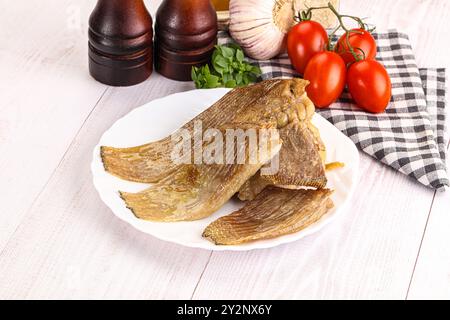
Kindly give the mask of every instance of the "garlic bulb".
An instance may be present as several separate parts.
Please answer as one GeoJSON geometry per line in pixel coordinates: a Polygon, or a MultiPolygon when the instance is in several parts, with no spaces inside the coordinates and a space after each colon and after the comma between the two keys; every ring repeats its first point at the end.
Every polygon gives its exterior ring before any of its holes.
{"type": "Polygon", "coordinates": [[[259,60],[266,60],[274,57],[281,53],[285,50],[285,41],[286,35],[294,23],[294,17],[293,0],[230,0],[230,23],[229,30],[231,35],[249,57],[259,60]]]}

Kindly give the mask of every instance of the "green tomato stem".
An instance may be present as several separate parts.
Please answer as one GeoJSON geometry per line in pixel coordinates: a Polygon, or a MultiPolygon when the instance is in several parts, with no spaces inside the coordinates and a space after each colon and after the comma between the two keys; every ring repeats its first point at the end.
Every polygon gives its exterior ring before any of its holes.
{"type": "MultiPolygon", "coordinates": [[[[311,7],[304,11],[299,12],[297,16],[295,17],[295,21],[299,22],[311,20],[312,16],[312,12],[315,10],[328,9],[336,16],[339,23],[338,27],[333,30],[329,36],[330,39],[335,35],[338,30],[343,29],[346,35],[345,39],[348,51],[354,57],[355,61],[360,61],[365,59],[365,53],[359,48],[356,49],[362,52],[358,55],[357,53],[350,43],[350,39],[351,33],[357,33],[361,34],[361,32],[354,30],[349,29],[344,22],[345,18],[351,19],[357,22],[360,29],[365,30],[371,33],[376,29],[374,28],[369,28],[369,25],[364,22],[364,20],[356,16],[347,15],[343,15],[339,13],[333,5],[329,1],[328,6],[318,7],[311,7]]],[[[331,44],[331,39],[327,45],[327,50],[332,50],[335,48],[331,44]]]]}

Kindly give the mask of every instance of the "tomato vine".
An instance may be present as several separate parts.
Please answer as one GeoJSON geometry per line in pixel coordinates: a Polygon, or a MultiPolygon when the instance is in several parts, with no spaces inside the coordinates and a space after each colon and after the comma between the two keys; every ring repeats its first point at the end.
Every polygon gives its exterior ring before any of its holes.
{"type": "MultiPolygon", "coordinates": [[[[352,33],[356,33],[361,34],[362,32],[357,30],[353,30],[347,27],[344,21],[345,18],[354,20],[359,26],[359,28],[370,33],[371,33],[375,30],[375,26],[371,28],[369,24],[365,23],[363,19],[357,16],[345,15],[339,13],[332,3],[328,3],[328,5],[319,7],[310,7],[303,11],[299,12],[297,16],[294,18],[296,22],[308,21],[312,19],[312,15],[313,11],[317,10],[321,10],[328,9],[335,15],[339,23],[339,25],[333,30],[329,36],[331,40],[333,36],[341,29],[345,32],[348,51],[354,58],[356,62],[366,59],[365,52],[361,48],[353,47],[350,42],[350,37],[352,33]],[[357,51],[361,52],[359,55],[357,51]]],[[[331,45],[331,41],[330,39],[327,44],[327,50],[331,51],[335,48],[331,45]]]]}

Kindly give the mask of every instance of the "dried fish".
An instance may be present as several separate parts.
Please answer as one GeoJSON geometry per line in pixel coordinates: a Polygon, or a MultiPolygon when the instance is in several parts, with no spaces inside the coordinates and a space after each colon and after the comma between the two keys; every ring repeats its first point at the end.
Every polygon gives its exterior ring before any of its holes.
{"type": "MultiPolygon", "coordinates": [[[[164,140],[141,147],[134,148],[122,150],[107,148],[102,148],[102,157],[107,171],[127,180],[143,182],[156,182],[147,189],[138,193],[121,192],[120,194],[127,206],[138,218],[154,221],[181,221],[201,219],[211,214],[218,209],[235,194],[246,181],[250,178],[280,150],[281,140],[274,141],[268,150],[260,154],[256,163],[249,161],[252,156],[249,150],[243,149],[246,156],[244,164],[234,161],[223,164],[175,164],[165,154],[171,154],[172,145],[164,140]]],[[[308,111],[306,106],[309,102],[304,91],[307,82],[300,79],[266,81],[260,84],[234,90],[213,106],[195,119],[203,119],[203,126],[207,128],[214,126],[220,130],[232,129],[279,129],[302,120],[302,112],[306,116],[308,111]],[[238,98],[233,92],[239,92],[238,98]],[[231,110],[229,104],[234,105],[231,110]]],[[[192,121],[183,127],[188,128],[194,126],[192,121]]],[[[246,148],[247,146],[238,144],[237,148],[246,148]]],[[[239,152],[232,152],[236,157],[239,152]]],[[[227,148],[226,153],[231,152],[227,148]]]]}
{"type": "Polygon", "coordinates": [[[235,151],[225,151],[234,153],[235,158],[241,151],[245,152],[246,158],[243,164],[219,164],[183,165],[163,179],[142,192],[136,193],[120,192],[121,197],[135,216],[141,219],[153,221],[162,221],[166,222],[198,220],[210,215],[224,205],[239,189],[253,175],[278,152],[281,146],[280,139],[274,141],[270,140],[267,150],[258,150],[257,162],[253,164],[249,161],[252,155],[246,145],[238,145],[235,151]]]}
{"type": "Polygon", "coordinates": [[[259,171],[243,184],[238,193],[238,198],[243,201],[249,201],[254,199],[267,187],[274,184],[272,182],[266,179],[262,176],[260,171],[259,171]]]}
{"type": "Polygon", "coordinates": [[[295,122],[278,131],[283,142],[280,152],[279,169],[277,173],[273,175],[263,175],[259,172],[242,186],[238,195],[239,199],[244,201],[253,200],[266,186],[273,185],[290,189],[297,189],[301,187],[305,187],[324,188],[327,183],[324,161],[320,153],[322,143],[319,136],[313,134],[310,129],[312,124],[310,126],[305,122],[295,122]]]}
{"type": "Polygon", "coordinates": [[[326,186],[327,180],[325,173],[325,168],[321,157],[318,150],[313,136],[304,122],[295,122],[280,130],[280,137],[283,141],[283,145],[280,151],[280,167],[277,173],[273,175],[267,175],[263,178],[270,181],[276,185],[288,185],[305,186],[318,188],[322,188],[326,186]]]}
{"type": "Polygon", "coordinates": [[[263,190],[254,200],[247,202],[243,208],[228,215],[220,218],[213,222],[204,230],[203,237],[207,238],[218,245],[235,245],[249,242],[257,240],[268,239],[297,232],[306,228],[322,218],[334,205],[330,197],[333,192],[327,189],[313,190],[289,190],[270,186],[263,190]]]}
{"type": "MultiPolygon", "coordinates": [[[[311,113],[311,102],[307,97],[305,91],[308,82],[300,79],[293,79],[285,80],[277,79],[275,80],[267,80],[251,86],[234,89],[208,109],[183,126],[180,130],[187,129],[192,132],[195,121],[202,121],[203,131],[212,128],[217,128],[224,124],[235,125],[239,123],[263,123],[274,122],[279,125],[287,113],[283,111],[290,110],[291,117],[297,117],[304,112],[311,113]]],[[[101,157],[106,171],[118,177],[126,180],[144,183],[153,183],[157,182],[178,169],[180,165],[172,161],[171,156],[173,144],[170,136],[159,141],[153,142],[140,146],[128,148],[118,148],[103,146],[101,150],[101,157]]]]}

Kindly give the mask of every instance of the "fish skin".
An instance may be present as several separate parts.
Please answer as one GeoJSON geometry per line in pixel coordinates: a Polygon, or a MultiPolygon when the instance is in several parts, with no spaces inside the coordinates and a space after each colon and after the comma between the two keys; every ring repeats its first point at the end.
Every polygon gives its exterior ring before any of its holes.
{"type": "Polygon", "coordinates": [[[289,189],[298,189],[302,187],[324,188],[327,184],[327,179],[325,170],[324,161],[320,153],[321,146],[317,139],[321,139],[310,130],[312,124],[307,121],[290,123],[288,126],[279,130],[280,136],[283,142],[279,157],[279,169],[277,173],[273,175],[261,175],[260,171],[243,185],[239,191],[238,196],[240,200],[245,201],[253,200],[266,186],[273,185],[289,189]]]}
{"type": "Polygon", "coordinates": [[[280,137],[283,142],[283,146],[280,152],[280,169],[276,174],[263,176],[265,179],[270,181],[275,185],[288,185],[303,186],[319,188],[324,188],[327,183],[324,164],[315,143],[314,138],[309,130],[307,125],[303,122],[296,122],[280,130],[280,137]]]}
{"type": "MultiPolygon", "coordinates": [[[[194,122],[198,120],[202,121],[204,130],[211,128],[216,128],[227,123],[231,125],[238,123],[255,123],[267,121],[275,121],[283,108],[285,108],[290,104],[295,105],[300,103],[299,99],[305,99],[305,89],[309,82],[301,79],[293,79],[287,80],[275,79],[261,82],[250,86],[234,89],[223,97],[211,107],[184,125],[181,129],[187,129],[192,132],[194,122]]],[[[125,180],[143,183],[156,183],[181,166],[173,162],[170,157],[173,146],[170,135],[164,139],[139,146],[128,148],[117,148],[106,146],[101,146],[100,155],[106,172],[125,180]]]]}
{"type": "Polygon", "coordinates": [[[253,200],[267,187],[274,184],[272,182],[266,179],[262,176],[260,171],[259,171],[244,183],[239,190],[238,195],[239,200],[244,201],[249,201],[253,200]]]}
{"type": "Polygon", "coordinates": [[[259,240],[269,239],[297,232],[302,230],[321,219],[334,205],[330,198],[332,191],[327,189],[311,190],[290,190],[269,186],[253,200],[246,203],[244,207],[226,216],[219,218],[206,227],[203,233],[203,237],[211,241],[217,245],[237,245],[254,241],[259,240]]]}
{"type": "MultiPolygon", "coordinates": [[[[163,222],[190,221],[205,218],[219,209],[238,191],[240,187],[274,156],[278,153],[281,147],[281,139],[270,142],[267,151],[258,153],[258,161],[254,164],[249,162],[250,156],[246,145],[240,146],[246,153],[245,164],[219,164],[183,165],[179,168],[157,183],[152,185],[147,189],[138,193],[132,193],[120,192],[120,196],[136,217],[145,220],[163,222]]],[[[239,149],[234,153],[237,157],[239,149]]]]}

